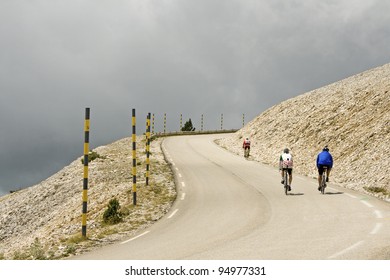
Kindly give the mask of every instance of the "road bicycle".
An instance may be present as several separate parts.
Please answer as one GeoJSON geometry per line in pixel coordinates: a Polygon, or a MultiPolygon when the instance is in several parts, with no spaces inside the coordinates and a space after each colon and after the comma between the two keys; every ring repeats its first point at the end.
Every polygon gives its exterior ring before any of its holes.
{"type": "Polygon", "coordinates": [[[245,158],[249,158],[249,153],[250,149],[249,148],[245,148],[244,151],[244,156],[245,158]]]}
{"type": "Polygon", "coordinates": [[[323,168],[323,172],[322,174],[320,188],[321,194],[324,194],[325,192],[326,184],[326,180],[327,168],[325,165],[323,168]]]}

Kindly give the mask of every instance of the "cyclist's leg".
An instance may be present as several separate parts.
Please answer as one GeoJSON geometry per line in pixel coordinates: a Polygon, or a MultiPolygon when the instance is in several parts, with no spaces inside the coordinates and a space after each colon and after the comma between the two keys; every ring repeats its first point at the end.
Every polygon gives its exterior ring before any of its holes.
{"type": "Polygon", "coordinates": [[[282,167],[281,172],[281,176],[282,180],[281,178],[281,184],[284,184],[284,170],[282,167]]]}
{"type": "Polygon", "coordinates": [[[288,169],[289,179],[289,191],[291,191],[292,177],[292,168],[290,168],[288,169]]]}
{"type": "Polygon", "coordinates": [[[322,179],[322,175],[324,171],[323,168],[323,166],[321,165],[319,165],[318,170],[318,190],[320,190],[321,183],[322,179]]]}
{"type": "Polygon", "coordinates": [[[292,168],[290,168],[288,169],[289,177],[289,185],[291,185],[292,181],[292,168]]]}
{"type": "Polygon", "coordinates": [[[326,182],[329,182],[329,178],[331,169],[328,165],[326,177],[326,182]]]}

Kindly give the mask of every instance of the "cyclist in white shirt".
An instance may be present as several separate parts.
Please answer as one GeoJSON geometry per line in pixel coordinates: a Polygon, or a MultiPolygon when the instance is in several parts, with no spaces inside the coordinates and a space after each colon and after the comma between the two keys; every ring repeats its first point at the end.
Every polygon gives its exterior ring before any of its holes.
{"type": "Polygon", "coordinates": [[[292,175],[293,163],[293,159],[288,148],[285,148],[283,152],[280,156],[279,163],[279,169],[281,172],[282,179],[281,183],[284,184],[284,172],[287,171],[289,175],[289,180],[288,184],[289,188],[289,191],[291,191],[292,175]]]}

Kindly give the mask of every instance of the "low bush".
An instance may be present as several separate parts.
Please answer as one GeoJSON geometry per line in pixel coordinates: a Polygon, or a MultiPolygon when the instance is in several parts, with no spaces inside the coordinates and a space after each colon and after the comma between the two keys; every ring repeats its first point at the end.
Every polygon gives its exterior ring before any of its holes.
{"type": "Polygon", "coordinates": [[[122,213],[118,210],[120,210],[120,206],[119,201],[115,198],[110,200],[108,206],[103,215],[103,222],[106,224],[116,224],[122,221],[122,213]]]}

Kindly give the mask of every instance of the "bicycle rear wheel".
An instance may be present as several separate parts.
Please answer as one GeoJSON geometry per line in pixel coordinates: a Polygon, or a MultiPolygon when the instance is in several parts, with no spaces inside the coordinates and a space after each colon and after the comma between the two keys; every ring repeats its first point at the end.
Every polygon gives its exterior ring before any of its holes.
{"type": "Polygon", "coordinates": [[[288,172],[287,168],[284,172],[284,185],[285,195],[289,194],[288,193],[288,188],[289,190],[288,183],[288,172]]]}
{"type": "Polygon", "coordinates": [[[322,177],[321,186],[321,193],[324,194],[325,192],[326,181],[326,177],[323,173],[322,177]]]}

